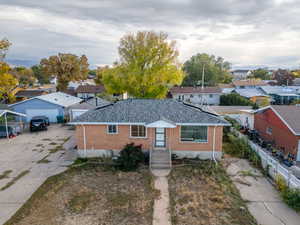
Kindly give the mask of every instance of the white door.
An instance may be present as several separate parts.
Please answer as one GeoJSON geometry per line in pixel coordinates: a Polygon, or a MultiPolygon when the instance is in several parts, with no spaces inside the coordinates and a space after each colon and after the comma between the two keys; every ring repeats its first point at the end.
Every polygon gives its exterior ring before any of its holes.
{"type": "Polygon", "coordinates": [[[59,114],[59,113],[58,109],[27,109],[26,111],[27,119],[28,123],[30,121],[32,117],[37,116],[44,116],[48,117],[50,122],[55,123],[57,122],[57,117],[59,114]]]}
{"type": "Polygon", "coordinates": [[[166,143],[165,128],[156,128],[155,131],[155,147],[161,148],[165,148],[166,147],[166,143]]]}
{"type": "Polygon", "coordinates": [[[298,147],[297,160],[295,160],[300,162],[300,140],[298,140],[298,147]]]}

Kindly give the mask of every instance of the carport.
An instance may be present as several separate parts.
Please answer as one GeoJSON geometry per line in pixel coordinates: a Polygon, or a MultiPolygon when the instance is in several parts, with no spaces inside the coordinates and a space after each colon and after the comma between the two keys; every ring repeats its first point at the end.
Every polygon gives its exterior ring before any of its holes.
{"type": "Polygon", "coordinates": [[[8,126],[7,115],[8,114],[10,114],[15,116],[19,116],[20,118],[22,117],[26,117],[26,115],[21,113],[19,113],[9,110],[0,110],[0,119],[3,115],[4,117],[4,119],[6,131],[6,135],[9,140],[8,126]]]}

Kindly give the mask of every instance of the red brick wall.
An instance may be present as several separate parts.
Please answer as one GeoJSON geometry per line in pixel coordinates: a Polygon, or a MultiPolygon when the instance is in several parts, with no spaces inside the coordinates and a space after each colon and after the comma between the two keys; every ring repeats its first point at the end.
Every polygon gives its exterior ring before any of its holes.
{"type": "MultiPolygon", "coordinates": [[[[121,150],[125,144],[133,142],[136,144],[142,144],[143,149],[150,149],[154,142],[154,136],[155,128],[147,128],[147,138],[130,138],[130,126],[126,125],[118,125],[118,134],[107,134],[107,125],[85,125],[86,139],[86,149],[98,149],[117,150],[121,150]]],[[[180,142],[180,126],[175,128],[166,128],[166,140],[167,146],[173,150],[179,150],[202,151],[211,151],[213,147],[213,127],[208,127],[208,143],[204,143],[180,142]]],[[[223,127],[216,127],[215,146],[215,151],[222,151],[222,143],[223,127]]],[[[76,138],[78,149],[84,149],[83,128],[80,124],[76,128],[76,138]]]]}
{"type": "Polygon", "coordinates": [[[256,113],[255,116],[254,127],[259,133],[263,138],[269,141],[275,141],[277,147],[279,148],[284,147],[285,149],[285,154],[290,153],[295,155],[296,157],[297,153],[299,136],[295,136],[279,117],[274,113],[272,109],[267,109],[267,110],[261,113],[256,113]],[[267,127],[273,128],[272,129],[272,135],[266,133],[267,127]]]}

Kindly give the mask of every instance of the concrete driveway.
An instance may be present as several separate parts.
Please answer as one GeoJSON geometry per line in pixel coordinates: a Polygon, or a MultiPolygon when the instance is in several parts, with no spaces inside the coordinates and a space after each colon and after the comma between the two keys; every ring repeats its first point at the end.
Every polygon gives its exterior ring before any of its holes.
{"type": "Polygon", "coordinates": [[[248,209],[260,225],[300,225],[300,215],[296,213],[293,209],[289,208],[286,204],[282,202],[278,192],[264,176],[260,172],[249,165],[248,161],[240,159],[225,159],[225,164],[227,164],[227,172],[232,178],[236,186],[239,190],[243,199],[247,201],[248,209]]]}
{"type": "Polygon", "coordinates": [[[51,125],[48,130],[35,133],[24,133],[15,138],[9,140],[5,139],[0,139],[0,225],[7,221],[30,197],[43,182],[49,177],[64,171],[71,162],[66,161],[64,156],[66,155],[63,147],[64,143],[68,142],[74,131],[70,131],[68,127],[63,127],[60,125],[51,125]]]}

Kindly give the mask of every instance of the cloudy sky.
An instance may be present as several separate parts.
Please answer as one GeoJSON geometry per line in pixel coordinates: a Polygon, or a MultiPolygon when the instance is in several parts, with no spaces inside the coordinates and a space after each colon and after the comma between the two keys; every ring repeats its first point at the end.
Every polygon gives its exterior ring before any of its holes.
{"type": "Polygon", "coordinates": [[[112,64],[118,57],[117,50],[119,39],[126,33],[141,30],[167,31],[171,40],[176,40],[182,62],[196,53],[203,52],[223,57],[232,63],[234,67],[243,67],[259,65],[274,67],[300,67],[300,0],[294,0],[106,0],[54,0],[48,1],[44,0],[0,0],[0,39],[7,37],[13,44],[7,56],[8,61],[16,63],[31,64],[38,63],[41,58],[56,54],[60,52],[65,53],[84,54],[88,56],[91,66],[106,64],[112,64]]]}

